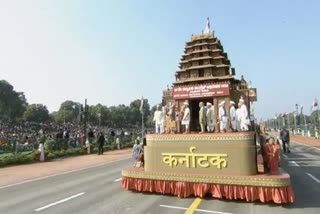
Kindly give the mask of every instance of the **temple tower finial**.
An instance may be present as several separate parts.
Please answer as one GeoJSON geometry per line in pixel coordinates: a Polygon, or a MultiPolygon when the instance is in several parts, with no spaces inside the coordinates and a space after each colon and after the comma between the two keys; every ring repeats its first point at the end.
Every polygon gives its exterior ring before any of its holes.
{"type": "Polygon", "coordinates": [[[210,22],[209,17],[207,17],[206,24],[204,31],[204,33],[210,33],[210,22]]]}

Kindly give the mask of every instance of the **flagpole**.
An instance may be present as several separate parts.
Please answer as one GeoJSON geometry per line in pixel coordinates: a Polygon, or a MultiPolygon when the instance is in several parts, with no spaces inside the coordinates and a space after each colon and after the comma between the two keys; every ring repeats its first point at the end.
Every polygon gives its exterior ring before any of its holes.
{"type": "Polygon", "coordinates": [[[143,111],[144,100],[143,95],[141,98],[140,109],[142,117],[141,120],[142,124],[141,125],[141,132],[142,130],[141,135],[141,139],[143,143],[144,135],[144,109],[143,111]]]}
{"type": "Polygon", "coordinates": [[[296,132],[296,128],[297,124],[296,117],[296,113],[293,114],[294,124],[294,135],[296,132]]]}
{"type": "Polygon", "coordinates": [[[143,143],[144,135],[144,112],[142,108],[142,141],[143,143]]]}

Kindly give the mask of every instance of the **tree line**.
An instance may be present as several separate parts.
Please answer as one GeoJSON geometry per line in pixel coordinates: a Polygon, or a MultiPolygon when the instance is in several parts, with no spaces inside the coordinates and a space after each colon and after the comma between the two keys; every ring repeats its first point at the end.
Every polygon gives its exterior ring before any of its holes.
{"type": "MultiPolygon", "coordinates": [[[[19,122],[24,121],[40,123],[50,122],[65,123],[78,123],[82,122],[85,108],[81,103],[69,100],[62,103],[58,111],[50,113],[44,104],[29,104],[23,92],[17,92],[11,84],[5,80],[0,80],[0,121],[5,122],[19,122]]],[[[135,99],[128,105],[108,106],[100,104],[94,105],[88,105],[87,110],[87,122],[93,125],[99,126],[97,125],[119,128],[136,128],[140,127],[142,118],[140,107],[141,99],[135,99]]],[[[151,108],[149,104],[148,99],[144,99],[143,104],[143,110],[145,125],[148,127],[152,126],[153,113],[155,110],[155,106],[151,108]]]]}

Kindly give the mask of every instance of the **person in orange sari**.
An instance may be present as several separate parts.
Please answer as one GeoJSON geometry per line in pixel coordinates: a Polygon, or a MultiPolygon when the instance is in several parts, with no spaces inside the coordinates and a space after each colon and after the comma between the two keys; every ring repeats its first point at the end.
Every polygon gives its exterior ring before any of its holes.
{"type": "Polygon", "coordinates": [[[269,169],[271,174],[277,174],[279,170],[280,152],[280,147],[275,141],[272,137],[267,140],[266,149],[268,165],[269,169]]]}

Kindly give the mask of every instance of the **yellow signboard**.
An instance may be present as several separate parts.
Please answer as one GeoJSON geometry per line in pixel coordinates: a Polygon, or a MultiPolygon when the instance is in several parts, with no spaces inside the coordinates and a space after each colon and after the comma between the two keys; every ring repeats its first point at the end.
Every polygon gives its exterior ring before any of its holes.
{"type": "Polygon", "coordinates": [[[191,152],[189,153],[161,153],[163,162],[171,167],[177,166],[179,164],[184,164],[188,168],[195,168],[199,167],[203,168],[207,168],[211,166],[215,166],[219,169],[224,168],[226,168],[228,164],[226,158],[229,156],[226,154],[215,153],[211,154],[196,154],[192,151],[196,150],[196,147],[190,147],[189,151],[191,152]]]}

